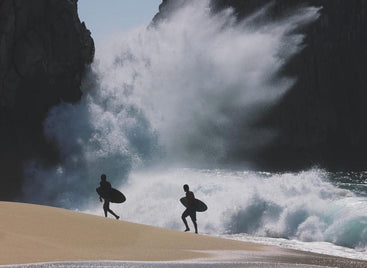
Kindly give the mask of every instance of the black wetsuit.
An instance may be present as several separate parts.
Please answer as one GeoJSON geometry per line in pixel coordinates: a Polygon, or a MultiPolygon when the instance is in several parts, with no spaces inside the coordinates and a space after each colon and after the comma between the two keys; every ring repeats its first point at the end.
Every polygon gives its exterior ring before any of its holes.
{"type": "Polygon", "coordinates": [[[183,212],[182,217],[182,218],[186,218],[189,215],[193,222],[196,222],[196,210],[194,202],[195,201],[195,197],[193,192],[189,191],[187,192],[186,193],[187,207],[185,211],[183,212]]]}
{"type": "Polygon", "coordinates": [[[107,216],[107,212],[109,212],[117,218],[119,218],[119,216],[118,216],[110,209],[109,205],[111,200],[109,194],[109,192],[112,188],[111,184],[108,181],[104,180],[106,181],[101,181],[100,184],[101,187],[103,192],[105,193],[105,196],[103,197],[104,201],[103,207],[105,215],[106,218],[107,216]]]}

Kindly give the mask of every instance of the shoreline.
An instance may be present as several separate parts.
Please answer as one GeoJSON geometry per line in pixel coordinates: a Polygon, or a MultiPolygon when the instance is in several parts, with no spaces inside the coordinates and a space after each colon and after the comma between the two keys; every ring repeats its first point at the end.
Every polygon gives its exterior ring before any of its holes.
{"type": "Polygon", "coordinates": [[[170,267],[176,267],[178,263],[183,267],[189,267],[193,263],[203,267],[208,263],[225,264],[225,267],[233,267],[237,264],[259,263],[260,267],[276,267],[280,264],[299,265],[315,265],[327,267],[367,267],[367,262],[364,261],[281,248],[280,247],[220,238],[212,236],[181,232],[162,228],[122,221],[53,207],[11,202],[0,202],[0,216],[2,220],[0,224],[0,253],[0,267],[10,266],[15,268],[32,264],[43,268],[42,264],[59,263],[73,263],[77,262],[90,263],[123,263],[132,267],[146,267],[143,265],[165,263],[170,267]],[[139,262],[143,266],[136,266],[139,262]]]}
{"type": "Polygon", "coordinates": [[[280,247],[279,248],[299,251],[336,257],[356,260],[367,261],[367,257],[366,253],[361,251],[336,245],[329,242],[303,242],[296,240],[290,240],[283,238],[260,237],[256,237],[244,235],[234,234],[236,235],[215,235],[216,237],[230,239],[239,241],[256,243],[264,245],[280,247]]]}
{"type": "Polygon", "coordinates": [[[69,267],[70,268],[84,268],[88,267],[93,268],[98,268],[102,267],[107,268],[111,267],[112,268],[120,267],[125,268],[152,268],[150,267],[159,268],[163,267],[170,268],[238,268],[252,267],[265,268],[291,268],[295,267],[300,268],[318,268],[326,266],[296,264],[296,265],[288,263],[279,263],[257,262],[238,262],[234,263],[230,262],[200,262],[202,263],[194,262],[150,262],[134,261],[130,262],[126,261],[76,261],[74,262],[52,262],[34,263],[26,264],[4,265],[0,265],[0,268],[50,268],[48,267],[56,268],[60,267],[61,268],[69,267]]]}
{"type": "Polygon", "coordinates": [[[362,268],[366,267],[366,263],[354,262],[347,259],[341,260],[325,261],[322,263],[312,263],[277,261],[263,259],[265,260],[251,261],[239,260],[215,261],[200,261],[196,260],[174,261],[124,261],[106,260],[96,261],[98,260],[90,261],[63,261],[41,262],[31,263],[9,264],[4,264],[0,265],[0,268],[59,268],[102,268],[100,267],[109,268],[115,268],[119,267],[126,268],[148,268],[152,267],[161,268],[161,267],[168,268],[190,268],[194,267],[201,268],[244,268],[248,267],[269,268],[305,268],[338,267],[342,268],[346,267],[357,268],[362,268]]]}

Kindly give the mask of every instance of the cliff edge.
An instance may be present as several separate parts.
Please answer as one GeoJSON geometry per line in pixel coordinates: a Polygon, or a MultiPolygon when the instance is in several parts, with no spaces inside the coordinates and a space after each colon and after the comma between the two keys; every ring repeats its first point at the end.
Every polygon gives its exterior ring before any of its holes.
{"type": "Polygon", "coordinates": [[[47,165],[57,160],[58,156],[57,150],[46,140],[43,134],[43,122],[50,108],[62,102],[75,102],[79,100],[82,94],[80,88],[82,76],[94,57],[94,43],[89,31],[84,24],[80,22],[77,12],[77,0],[0,0],[0,149],[0,160],[1,180],[6,182],[7,187],[0,187],[1,200],[13,198],[19,190],[23,176],[23,165],[30,159],[42,160],[43,164],[47,165]]]}

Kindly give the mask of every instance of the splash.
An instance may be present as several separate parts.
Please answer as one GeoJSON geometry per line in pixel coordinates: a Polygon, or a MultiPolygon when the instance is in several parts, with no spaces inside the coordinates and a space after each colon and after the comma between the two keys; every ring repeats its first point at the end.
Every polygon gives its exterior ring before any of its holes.
{"type": "Polygon", "coordinates": [[[277,134],[271,130],[254,127],[256,120],[288,90],[294,82],[294,78],[280,77],[279,72],[287,60],[301,49],[303,36],[295,33],[295,29],[317,18],[318,8],[303,8],[278,21],[267,22],[265,12],[259,12],[238,23],[231,8],[214,15],[210,12],[209,1],[190,1],[154,27],[139,28],[127,33],[117,34],[100,49],[83,86],[83,98],[78,105],[64,104],[52,109],[45,123],[45,135],[60,148],[61,160],[59,165],[46,170],[35,163],[29,163],[26,173],[27,180],[24,186],[24,200],[33,202],[51,204],[72,208],[77,208],[88,203],[102,173],[106,173],[113,185],[117,186],[126,181],[131,170],[158,162],[165,162],[169,165],[202,166],[216,166],[236,158],[247,161],[251,154],[269,142],[277,134]]]}
{"type": "MultiPolygon", "coordinates": [[[[330,174],[321,170],[311,170],[298,173],[284,173],[280,174],[257,172],[237,172],[226,170],[214,170],[180,169],[175,168],[133,172],[128,182],[121,189],[124,193],[128,193],[127,204],[114,206],[123,219],[136,222],[179,230],[183,230],[184,226],[180,217],[184,209],[178,200],[184,193],[182,186],[188,183],[196,198],[205,202],[208,206],[208,211],[197,214],[200,233],[219,234],[225,234],[231,237],[241,234],[245,234],[254,237],[290,239],[306,242],[327,242],[362,251],[367,249],[367,212],[365,208],[367,203],[367,197],[357,196],[349,190],[339,188],[330,182],[330,174]]],[[[102,209],[100,205],[88,211],[101,216],[102,209]]]]}

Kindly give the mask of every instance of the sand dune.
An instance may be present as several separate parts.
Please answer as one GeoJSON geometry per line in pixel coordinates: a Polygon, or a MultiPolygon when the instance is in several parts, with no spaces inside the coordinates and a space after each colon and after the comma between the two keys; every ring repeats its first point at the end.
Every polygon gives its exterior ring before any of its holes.
{"type": "Polygon", "coordinates": [[[215,261],[222,261],[247,262],[252,261],[315,264],[329,265],[338,263],[340,267],[367,267],[366,262],[337,258],[314,254],[282,249],[275,247],[198,235],[138,224],[76,212],[64,209],[20,203],[0,202],[0,264],[12,264],[63,261],[117,260],[124,261],[163,261],[194,260],[201,262],[206,260],[215,261]]]}

